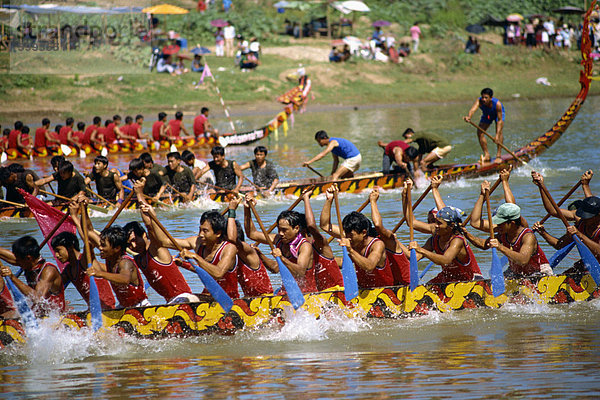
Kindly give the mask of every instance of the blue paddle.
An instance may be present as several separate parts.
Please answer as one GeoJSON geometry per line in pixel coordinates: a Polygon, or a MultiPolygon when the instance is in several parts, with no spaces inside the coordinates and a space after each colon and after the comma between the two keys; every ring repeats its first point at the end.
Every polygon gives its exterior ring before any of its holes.
{"type": "MultiPolygon", "coordinates": [[[[492,248],[492,262],[490,271],[492,288],[492,293],[494,297],[499,296],[505,292],[505,288],[502,264],[498,255],[496,248],[492,248]]],[[[486,189],[485,194],[485,200],[487,204],[488,221],[490,236],[491,239],[494,239],[494,234],[492,218],[491,207],[489,196],[489,189],[486,189]]]]}
{"type": "Polygon", "coordinates": [[[38,327],[37,319],[28,305],[25,297],[20,291],[13,283],[9,277],[5,277],[5,283],[8,288],[15,303],[27,330],[37,329],[38,327]]]}
{"type": "Polygon", "coordinates": [[[421,273],[419,276],[419,279],[422,279],[429,270],[433,265],[434,264],[432,260],[421,273]]]}
{"type": "MultiPolygon", "coordinates": [[[[206,288],[213,297],[221,306],[226,312],[229,312],[233,306],[233,301],[229,295],[225,291],[215,280],[210,274],[196,264],[192,259],[188,258],[188,260],[194,268],[196,273],[206,288]]],[[[157,218],[153,212],[148,213],[148,214],[156,224],[171,241],[177,250],[181,252],[183,249],[157,218]]]]}
{"type": "MultiPolygon", "coordinates": [[[[90,287],[89,294],[89,303],[92,326],[92,330],[95,332],[99,330],[102,326],[102,309],[98,289],[93,276],[89,276],[89,283],[90,287]]],[[[80,208],[81,214],[81,223],[83,232],[84,246],[86,255],[87,269],[92,268],[92,258],[88,235],[87,216],[87,211],[84,204],[81,204],[80,208]]]]}
{"type": "MultiPolygon", "coordinates": [[[[409,287],[411,291],[415,290],[419,285],[418,263],[415,249],[411,249],[410,254],[410,263],[409,267],[410,275],[410,280],[409,287]]],[[[410,242],[414,242],[413,213],[413,208],[411,194],[411,190],[407,190],[407,214],[406,219],[408,223],[409,227],[410,238],[410,242]]]]}
{"type": "MultiPolygon", "coordinates": [[[[342,260],[342,273],[344,285],[344,292],[346,300],[350,301],[358,296],[359,292],[358,287],[356,271],[353,263],[349,256],[347,248],[342,246],[343,257],[342,260]]],[[[342,226],[341,214],[339,205],[338,192],[334,191],[334,197],[337,217],[341,238],[345,238],[345,233],[342,226]]]]}
{"type": "Polygon", "coordinates": [[[552,256],[549,261],[549,263],[552,269],[553,269],[569,254],[571,250],[575,247],[576,243],[575,240],[562,248],[557,250],[552,256]]]}
{"type": "MultiPolygon", "coordinates": [[[[289,299],[294,309],[297,309],[303,305],[305,300],[303,295],[294,277],[284,264],[280,257],[275,257],[280,271],[283,285],[287,293],[289,299]]],[[[272,250],[275,248],[270,236],[267,232],[261,219],[257,212],[253,203],[249,201],[249,205],[263,233],[268,244],[272,250]]]]}
{"type": "MultiPolygon", "coordinates": [[[[594,255],[589,249],[576,235],[571,235],[578,249],[580,255],[583,262],[596,284],[596,285],[600,285],[600,265],[594,255]]],[[[545,194],[552,204],[558,216],[562,221],[567,229],[570,225],[566,219],[559,207],[551,196],[548,190],[542,182],[539,182],[539,187],[545,194]]]]}

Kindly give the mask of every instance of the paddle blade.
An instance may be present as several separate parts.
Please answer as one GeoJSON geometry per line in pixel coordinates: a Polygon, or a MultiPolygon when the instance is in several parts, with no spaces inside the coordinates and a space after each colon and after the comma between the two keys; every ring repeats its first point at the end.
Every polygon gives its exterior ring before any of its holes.
{"type": "Polygon", "coordinates": [[[8,156],[6,152],[3,151],[0,156],[0,163],[4,163],[8,160],[8,156]]]}
{"type": "Polygon", "coordinates": [[[497,249],[492,247],[492,264],[490,274],[491,276],[492,292],[495,297],[499,296],[505,292],[504,278],[503,273],[502,265],[497,253],[497,249]]]}
{"type": "Polygon", "coordinates": [[[582,243],[578,237],[574,235],[573,238],[576,244],[582,260],[585,266],[590,273],[590,274],[598,287],[600,284],[600,265],[598,261],[593,254],[586,245],[582,243]]]}
{"type": "Polygon", "coordinates": [[[100,154],[105,157],[108,155],[108,151],[106,147],[103,147],[100,154]]]}
{"type": "Polygon", "coordinates": [[[233,305],[233,301],[230,297],[219,284],[215,281],[213,277],[204,270],[197,265],[191,258],[187,260],[193,265],[198,276],[206,288],[213,297],[221,306],[226,312],[230,311],[233,305]]]}
{"type": "Polygon", "coordinates": [[[305,300],[303,295],[296,281],[291,273],[283,263],[280,257],[276,257],[282,280],[282,282],[287,293],[289,299],[294,309],[297,309],[303,305],[305,300]]]}
{"type": "Polygon", "coordinates": [[[575,241],[574,241],[560,249],[555,252],[552,256],[549,261],[549,263],[552,269],[554,269],[570,252],[575,246],[576,245],[575,241]]]}
{"type": "Polygon", "coordinates": [[[82,149],[80,149],[79,153],[79,157],[83,159],[87,158],[86,157],[86,152],[82,149]]]}
{"type": "Polygon", "coordinates": [[[342,273],[344,285],[344,292],[346,300],[349,301],[357,297],[359,292],[358,287],[356,271],[354,267],[353,263],[348,254],[347,248],[342,246],[343,256],[342,269],[342,273]]]}
{"type": "Polygon", "coordinates": [[[418,266],[416,251],[415,249],[411,249],[410,258],[410,290],[412,291],[416,289],[419,285],[419,281],[418,266]]]}
{"type": "Polygon", "coordinates": [[[25,297],[13,283],[9,277],[5,277],[5,282],[17,307],[17,309],[24,323],[27,330],[36,329],[38,328],[37,320],[35,316],[29,306],[27,302],[25,297]]]}
{"type": "Polygon", "coordinates": [[[504,268],[508,263],[508,258],[505,254],[500,260],[500,263],[502,267],[503,270],[504,268]]]}
{"type": "Polygon", "coordinates": [[[62,144],[60,146],[62,152],[64,156],[68,156],[70,155],[72,151],[70,147],[66,145],[62,144]]]}
{"type": "MultiPolygon", "coordinates": [[[[92,328],[94,332],[98,331],[102,326],[102,311],[100,299],[99,294],[95,280],[93,276],[90,276],[90,283],[89,300],[90,312],[91,316],[92,328]]],[[[88,268],[91,268],[91,265],[88,265],[88,268]]]]}
{"type": "Polygon", "coordinates": [[[433,265],[434,264],[433,261],[431,261],[422,272],[419,276],[419,279],[422,279],[429,270],[433,265]]]}
{"type": "Polygon", "coordinates": [[[170,152],[177,152],[178,150],[176,146],[174,145],[176,144],[171,144],[170,148],[170,152]]]}

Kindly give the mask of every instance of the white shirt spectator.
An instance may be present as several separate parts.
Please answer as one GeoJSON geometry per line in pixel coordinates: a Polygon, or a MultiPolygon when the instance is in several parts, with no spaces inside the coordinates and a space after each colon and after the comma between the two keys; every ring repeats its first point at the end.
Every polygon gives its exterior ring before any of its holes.
{"type": "Polygon", "coordinates": [[[233,25],[229,25],[225,27],[224,27],[223,31],[224,39],[234,39],[236,35],[235,27],[233,25]]]}
{"type": "Polygon", "coordinates": [[[555,33],[555,29],[554,22],[550,20],[543,22],[543,25],[546,30],[550,36],[554,35],[555,33]]]}

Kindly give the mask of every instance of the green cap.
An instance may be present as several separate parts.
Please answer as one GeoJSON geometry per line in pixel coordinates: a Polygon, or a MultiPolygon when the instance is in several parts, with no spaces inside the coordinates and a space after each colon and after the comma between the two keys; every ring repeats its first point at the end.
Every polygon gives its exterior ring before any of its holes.
{"type": "Polygon", "coordinates": [[[495,214],[492,218],[492,222],[495,226],[506,222],[516,220],[520,218],[520,207],[513,203],[505,203],[498,207],[495,214]]]}

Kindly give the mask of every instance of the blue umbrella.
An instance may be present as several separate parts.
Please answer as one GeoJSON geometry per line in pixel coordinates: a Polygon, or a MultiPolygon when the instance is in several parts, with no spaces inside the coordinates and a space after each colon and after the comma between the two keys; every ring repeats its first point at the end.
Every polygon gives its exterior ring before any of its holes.
{"type": "Polygon", "coordinates": [[[200,47],[196,47],[190,50],[191,53],[195,55],[199,55],[210,54],[211,52],[208,48],[201,46],[200,47]]]}

